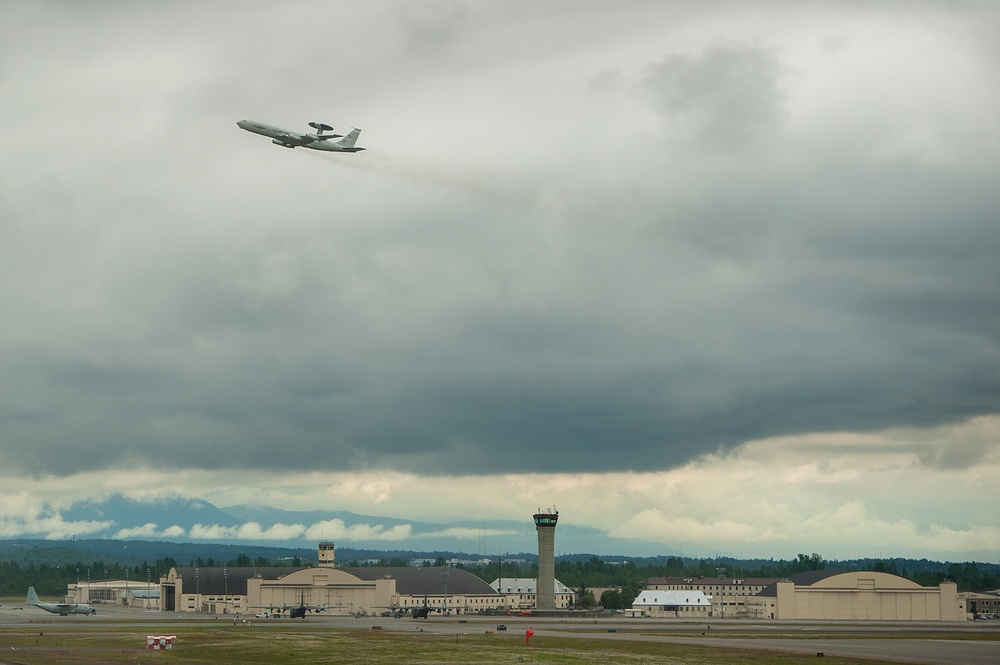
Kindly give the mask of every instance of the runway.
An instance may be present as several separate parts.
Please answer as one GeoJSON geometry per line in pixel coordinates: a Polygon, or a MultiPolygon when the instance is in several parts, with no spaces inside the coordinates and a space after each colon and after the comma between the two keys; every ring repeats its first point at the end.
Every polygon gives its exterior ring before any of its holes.
{"type": "Polygon", "coordinates": [[[177,632],[190,623],[243,626],[250,630],[266,630],[294,625],[300,629],[426,633],[447,635],[478,634],[506,625],[506,636],[515,637],[533,629],[535,641],[548,636],[602,640],[674,643],[724,648],[736,648],[879,659],[898,663],[934,665],[995,665],[1000,662],[1000,621],[959,623],[805,622],[770,622],[739,620],[714,620],[702,621],[620,618],[568,618],[452,616],[423,619],[380,617],[358,617],[312,614],[304,619],[264,619],[182,613],[163,613],[153,610],[103,605],[95,616],[56,616],[34,608],[0,607],[0,632],[42,632],[51,627],[64,631],[76,626],[90,630],[101,626],[110,631],[147,631],[159,634],[177,632]]]}

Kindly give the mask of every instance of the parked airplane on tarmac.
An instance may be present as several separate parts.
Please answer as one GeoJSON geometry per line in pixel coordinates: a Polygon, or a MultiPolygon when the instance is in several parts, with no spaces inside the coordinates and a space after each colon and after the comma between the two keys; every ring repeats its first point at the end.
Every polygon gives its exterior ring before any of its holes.
{"type": "Polygon", "coordinates": [[[97,613],[95,608],[88,604],[82,603],[41,603],[32,585],[28,590],[26,604],[30,606],[35,606],[48,612],[65,616],[72,614],[77,614],[92,615],[97,613]]]}
{"type": "Polygon", "coordinates": [[[342,607],[342,605],[324,605],[318,606],[310,605],[306,605],[304,601],[304,590],[300,595],[300,605],[285,605],[253,606],[253,609],[264,609],[269,615],[280,616],[283,611],[288,611],[290,618],[305,618],[308,611],[317,612],[323,612],[324,610],[342,607]]]}
{"type": "Polygon", "coordinates": [[[346,136],[338,134],[324,134],[324,131],[333,131],[333,127],[327,124],[318,122],[309,122],[310,126],[317,130],[316,134],[307,133],[303,134],[258,122],[249,120],[241,120],[237,124],[240,128],[250,132],[272,138],[273,143],[288,148],[303,147],[323,151],[346,152],[358,152],[366,149],[361,147],[354,147],[361,130],[356,128],[352,129],[346,136]]]}

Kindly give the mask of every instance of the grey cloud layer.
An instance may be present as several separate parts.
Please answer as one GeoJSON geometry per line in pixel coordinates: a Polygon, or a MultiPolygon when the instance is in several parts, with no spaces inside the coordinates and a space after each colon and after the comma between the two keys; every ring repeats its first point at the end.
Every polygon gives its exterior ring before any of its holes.
{"type": "Polygon", "coordinates": [[[782,66],[775,54],[763,49],[751,47],[718,46],[710,48],[696,58],[686,55],[670,55],[661,62],[652,64],[643,83],[655,106],[681,131],[695,134],[702,143],[728,148],[738,147],[748,142],[772,137],[774,130],[780,126],[784,101],[781,89],[782,66]]]}
{"type": "MultiPolygon", "coordinates": [[[[510,60],[476,45],[517,33],[514,18],[498,20],[498,8],[443,4],[420,10],[383,4],[358,16],[345,46],[306,24],[297,35],[278,34],[261,9],[233,20],[232,37],[216,43],[209,29],[223,18],[202,7],[208,27],[190,27],[167,8],[86,19],[65,14],[54,30],[95,42],[128,26],[141,33],[91,59],[55,45],[29,73],[55,90],[27,80],[30,39],[6,46],[3,85],[17,93],[0,199],[0,303],[9,315],[1,333],[0,460],[35,473],[138,463],[205,467],[330,468],[388,467],[442,473],[665,468],[751,438],[782,434],[929,425],[996,411],[1000,398],[1000,233],[995,144],[968,143],[965,101],[954,99],[915,144],[898,137],[880,107],[895,108],[896,98],[857,100],[854,120],[797,117],[797,92],[807,76],[776,34],[768,44],[721,34],[679,51],[666,39],[647,57],[600,64],[583,56],[579,42],[526,43],[537,63],[511,47],[510,60]],[[243,116],[292,126],[342,111],[362,127],[371,152],[340,158],[278,150],[234,127],[243,116]],[[58,113],[52,104],[82,100],[79,118],[58,113]],[[521,113],[541,118],[539,127],[510,124],[521,113]],[[166,19],[172,31],[158,37],[147,21],[166,19]],[[567,125],[594,129],[563,143],[567,125]]],[[[996,58],[981,64],[984,99],[996,105],[996,58]]],[[[571,22],[579,36],[592,35],[592,7],[571,22]]],[[[43,30],[39,17],[22,16],[26,35],[43,30]]],[[[975,463],[974,453],[947,462],[975,463]]]]}

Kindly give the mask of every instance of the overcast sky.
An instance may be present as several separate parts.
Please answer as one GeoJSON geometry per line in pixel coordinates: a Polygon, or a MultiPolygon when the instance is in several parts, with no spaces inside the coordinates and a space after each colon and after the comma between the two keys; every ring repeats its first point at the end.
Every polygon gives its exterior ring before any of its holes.
{"type": "Polygon", "coordinates": [[[413,519],[528,519],[535,508],[555,505],[565,521],[666,545],[682,540],[749,556],[892,555],[997,561],[1000,552],[1000,84],[1000,6],[992,2],[586,2],[488,1],[5,2],[0,32],[0,533],[80,534],[82,526],[52,524],[52,508],[117,490],[153,497],[175,491],[219,504],[257,502],[292,509],[339,509],[413,519]],[[304,131],[311,120],[362,128],[357,155],[283,149],[235,126],[244,118],[304,131]]]}

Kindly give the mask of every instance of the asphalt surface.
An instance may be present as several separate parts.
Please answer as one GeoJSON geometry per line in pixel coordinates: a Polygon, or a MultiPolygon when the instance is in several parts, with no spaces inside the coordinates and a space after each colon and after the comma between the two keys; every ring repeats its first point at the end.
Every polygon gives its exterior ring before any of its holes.
{"type": "Polygon", "coordinates": [[[319,630],[381,630],[399,633],[422,632],[450,635],[480,633],[506,625],[505,635],[515,637],[532,628],[536,641],[548,635],[592,639],[655,642],[844,656],[931,665],[1000,665],[1000,621],[956,623],[829,622],[823,623],[729,620],[707,621],[613,618],[478,617],[433,616],[427,619],[380,617],[354,617],[313,614],[304,619],[272,618],[264,619],[182,613],[166,613],[138,608],[99,606],[97,616],[57,616],[32,607],[0,605],[0,630],[11,629],[44,631],[47,626],[100,625],[110,628],[174,632],[188,622],[237,624],[266,631],[271,626],[314,626],[319,630]]]}

